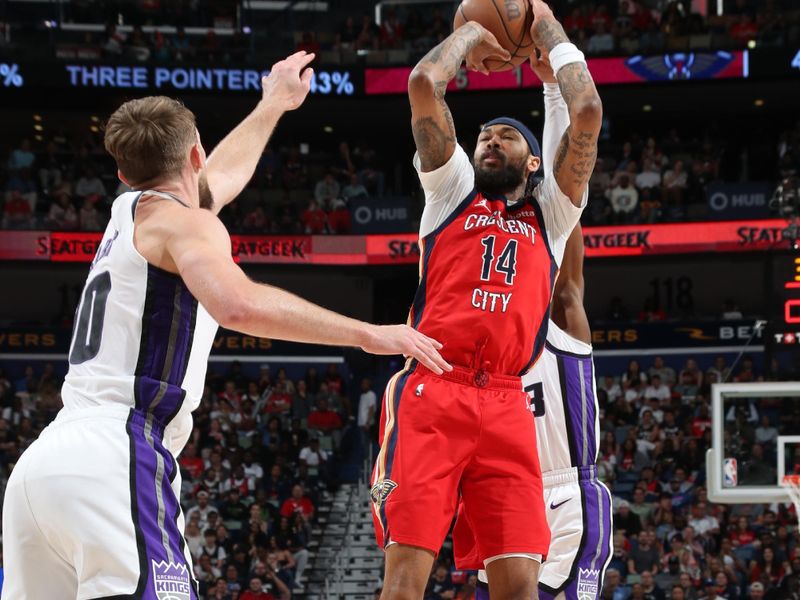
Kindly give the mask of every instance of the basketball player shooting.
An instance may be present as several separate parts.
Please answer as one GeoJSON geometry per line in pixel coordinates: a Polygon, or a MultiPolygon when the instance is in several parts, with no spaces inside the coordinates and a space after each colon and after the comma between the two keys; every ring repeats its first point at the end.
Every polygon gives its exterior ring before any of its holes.
{"type": "Polygon", "coordinates": [[[459,568],[486,568],[493,599],[536,598],[538,566],[550,543],[544,505],[541,473],[534,443],[535,432],[521,378],[537,360],[545,344],[550,300],[565,245],[585,205],[602,117],[601,103],[582,54],[568,40],[546,3],[533,0],[532,40],[550,57],[570,123],[556,138],[552,173],[536,186],[530,177],[540,168],[541,154],[536,137],[521,122],[505,116],[487,122],[481,129],[472,161],[458,144],[453,118],[445,101],[445,89],[465,60],[470,68],[485,72],[491,64],[510,60],[510,55],[482,25],[468,21],[428,54],[413,70],[408,85],[417,155],[414,160],[426,198],[420,229],[421,279],[409,319],[415,328],[444,342],[443,357],[455,367],[441,376],[412,360],[390,382],[385,393],[380,452],[374,469],[372,495],[378,544],[386,550],[386,569],[382,599],[421,599],[434,558],[448,530],[461,492],[465,517],[476,538],[475,562],[459,568]]]}
{"type": "MultiPolygon", "coordinates": [[[[545,349],[534,367],[522,378],[525,391],[531,396],[531,408],[536,418],[536,441],[542,473],[547,521],[551,532],[550,547],[539,574],[539,597],[545,600],[599,599],[603,586],[604,573],[612,554],[612,516],[610,491],[597,477],[596,465],[599,442],[599,410],[591,343],[591,330],[584,306],[584,246],[581,226],[577,223],[567,242],[554,291],[545,349]]],[[[570,124],[568,111],[546,54],[539,58],[532,56],[531,66],[543,82],[545,99],[545,127],[542,163],[545,178],[552,175],[557,136],[570,124]]],[[[454,533],[456,562],[468,562],[476,549],[473,535],[466,520],[460,514],[454,533]]],[[[480,571],[476,600],[489,600],[485,571],[480,571]]]]}
{"type": "MultiPolygon", "coordinates": [[[[539,577],[539,597],[545,600],[584,600],[600,598],[605,570],[612,555],[613,524],[610,491],[597,477],[596,465],[599,442],[599,415],[589,322],[583,305],[584,289],[583,267],[584,247],[581,227],[578,223],[569,239],[555,288],[545,350],[533,369],[523,377],[524,387],[531,397],[531,408],[536,418],[536,440],[542,472],[547,520],[551,533],[550,547],[539,577]]],[[[459,561],[467,560],[459,555],[475,552],[474,538],[467,523],[459,517],[454,534],[456,556],[459,561]]],[[[476,600],[489,600],[485,572],[480,572],[476,600]]],[[[546,86],[546,120],[559,110],[558,99],[550,96],[546,86]]],[[[547,174],[547,153],[545,153],[545,170],[547,174]]]]}
{"type": "Polygon", "coordinates": [[[276,64],[263,83],[262,102],[206,157],[192,113],[177,101],[159,96],[125,102],[108,120],[104,143],[117,162],[120,178],[137,191],[121,195],[113,204],[111,218],[91,267],[79,308],[62,396],[64,409],[21,457],[7,484],[3,516],[5,572],[2,600],[108,598],[198,600],[197,586],[183,535],[184,521],[179,502],[181,479],[176,459],[193,430],[191,413],[200,401],[210,349],[219,325],[255,336],[362,348],[369,353],[410,355],[438,374],[451,367],[437,354],[440,344],[407,326],[377,327],[330,312],[279,289],[251,281],[232,260],[230,237],[216,214],[245,187],[281,114],[299,107],[309,93],[313,55],[301,51],[276,64]]]}

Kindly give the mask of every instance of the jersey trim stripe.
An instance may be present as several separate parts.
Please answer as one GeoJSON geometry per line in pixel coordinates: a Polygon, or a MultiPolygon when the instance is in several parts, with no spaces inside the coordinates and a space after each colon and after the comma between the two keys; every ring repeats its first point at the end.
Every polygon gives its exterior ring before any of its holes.
{"type": "Polygon", "coordinates": [[[126,429],[129,439],[129,471],[131,510],[131,518],[134,526],[139,562],[139,578],[135,591],[130,595],[119,595],[102,597],[97,600],[135,600],[143,597],[144,590],[147,580],[147,560],[144,536],[140,526],[137,489],[136,466],[136,445],[132,429],[134,410],[131,410],[126,423],[126,429]]]}
{"type": "Polygon", "coordinates": [[[473,189],[456,209],[435,229],[430,233],[419,240],[420,250],[420,282],[413,301],[411,312],[409,316],[409,324],[414,328],[418,327],[422,319],[427,297],[427,283],[428,267],[435,245],[438,235],[450,224],[461,215],[476,197],[478,194],[477,190],[473,189]]]}
{"type": "Polygon", "coordinates": [[[182,386],[189,360],[197,316],[197,303],[179,276],[148,264],[146,297],[142,321],[142,331],[140,343],[140,352],[135,373],[135,396],[137,409],[151,413],[165,426],[177,414],[181,407],[186,393],[182,386]]]}
{"type": "Polygon", "coordinates": [[[568,399],[568,389],[563,361],[563,357],[556,356],[558,371],[558,376],[561,389],[561,396],[565,418],[565,427],[570,456],[570,462],[574,466],[579,464],[577,453],[576,443],[573,430],[569,422],[570,409],[568,399]]]}
{"type": "MultiPolygon", "coordinates": [[[[409,360],[405,368],[390,379],[384,398],[384,407],[386,424],[380,449],[376,463],[373,485],[386,479],[390,479],[399,433],[399,428],[397,422],[400,400],[407,381],[410,376],[415,370],[418,364],[415,360],[409,360]]],[[[390,540],[390,532],[385,509],[385,503],[381,504],[379,509],[373,502],[373,509],[377,515],[384,533],[383,538],[386,545],[390,540]]]]}

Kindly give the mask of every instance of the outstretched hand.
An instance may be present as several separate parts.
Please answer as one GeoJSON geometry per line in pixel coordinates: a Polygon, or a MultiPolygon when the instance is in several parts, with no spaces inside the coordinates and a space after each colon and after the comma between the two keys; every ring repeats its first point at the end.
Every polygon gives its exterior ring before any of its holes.
{"type": "Polygon", "coordinates": [[[272,106],[287,111],[294,110],[302,104],[309,92],[314,70],[307,66],[315,59],[315,54],[300,51],[273,65],[269,75],[262,78],[262,98],[272,106]]]}
{"type": "Polygon", "coordinates": [[[466,64],[469,69],[486,74],[490,72],[487,62],[492,61],[505,62],[510,60],[511,56],[510,52],[501,46],[494,35],[488,30],[477,22],[471,22],[476,26],[481,36],[478,44],[466,55],[466,64]]]}
{"type": "Polygon", "coordinates": [[[436,374],[441,374],[445,371],[451,371],[452,367],[440,356],[439,351],[443,346],[437,341],[406,325],[397,325],[393,326],[377,326],[373,327],[368,340],[362,345],[362,349],[369,353],[379,355],[388,355],[401,354],[407,357],[413,357],[436,374]]]}

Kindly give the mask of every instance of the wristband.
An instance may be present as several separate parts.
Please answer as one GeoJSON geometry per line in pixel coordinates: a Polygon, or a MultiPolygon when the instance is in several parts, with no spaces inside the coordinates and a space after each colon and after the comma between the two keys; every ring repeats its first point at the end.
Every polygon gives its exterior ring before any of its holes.
{"type": "Polygon", "coordinates": [[[551,66],[555,75],[557,75],[561,68],[569,64],[576,63],[582,63],[586,66],[586,61],[584,55],[574,44],[568,42],[564,42],[558,44],[550,50],[549,57],[551,66]]]}

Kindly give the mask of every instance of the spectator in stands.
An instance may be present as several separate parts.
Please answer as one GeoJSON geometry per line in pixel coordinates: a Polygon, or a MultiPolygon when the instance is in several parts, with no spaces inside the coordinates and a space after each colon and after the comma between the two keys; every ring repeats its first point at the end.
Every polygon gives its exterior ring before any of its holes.
{"type": "Polygon", "coordinates": [[[662,383],[660,375],[657,373],[651,377],[650,384],[646,389],[644,395],[647,400],[653,399],[657,400],[660,405],[668,401],[671,397],[671,393],[669,387],[663,383],[662,383]]]}
{"type": "Polygon", "coordinates": [[[288,496],[289,488],[289,483],[283,475],[282,467],[278,464],[273,464],[270,470],[270,474],[263,484],[264,489],[270,502],[277,506],[280,506],[280,500],[288,496]]]}
{"type": "Polygon", "coordinates": [[[663,591],[656,583],[654,579],[653,572],[649,571],[645,571],[641,573],[642,598],[646,600],[665,600],[665,596],[663,591]]]}
{"type": "Polygon", "coordinates": [[[84,231],[101,231],[104,227],[101,221],[101,216],[96,207],[95,201],[88,197],[85,197],[83,201],[79,216],[80,229],[84,231]]]}
{"type": "Polygon", "coordinates": [[[363,448],[368,449],[371,445],[373,437],[373,429],[376,423],[377,396],[372,389],[372,382],[366,378],[361,381],[361,393],[358,406],[358,418],[357,423],[362,433],[362,444],[363,448]]]}
{"type": "Polygon", "coordinates": [[[181,454],[179,463],[182,469],[185,469],[192,480],[197,480],[201,478],[204,470],[204,462],[202,458],[197,455],[197,447],[195,443],[189,441],[181,454]]]}
{"type": "Polygon", "coordinates": [[[105,33],[106,37],[103,47],[105,53],[114,57],[120,57],[123,52],[123,46],[125,43],[126,38],[125,34],[119,31],[114,23],[110,23],[106,27],[105,33]]]}
{"type": "MultiPolygon", "coordinates": [[[[634,546],[630,552],[628,562],[628,574],[642,574],[645,572],[651,572],[659,566],[660,554],[652,531],[645,530],[640,532],[636,538],[638,542],[634,546]]],[[[629,531],[627,535],[633,535],[629,531]]]]}
{"type": "Polygon", "coordinates": [[[151,50],[147,39],[140,25],[136,25],[133,30],[130,37],[127,41],[126,48],[126,53],[127,57],[135,61],[144,62],[148,61],[151,55],[151,50]]]}
{"type": "Polygon", "coordinates": [[[778,430],[770,424],[770,419],[768,415],[764,414],[761,418],[760,426],[755,431],[755,438],[756,442],[762,445],[769,445],[775,441],[779,434],[778,430]]]}
{"type": "Polygon", "coordinates": [[[208,491],[204,490],[198,491],[196,497],[198,503],[186,512],[186,516],[187,520],[191,520],[195,514],[197,515],[198,525],[202,530],[206,528],[208,523],[208,514],[212,511],[216,512],[216,510],[209,502],[210,497],[208,491]]]}
{"type": "Polygon", "coordinates": [[[263,585],[262,580],[258,577],[254,577],[250,579],[248,590],[247,588],[239,597],[240,600],[276,600],[274,596],[267,592],[263,591],[263,585]]]}
{"type": "Polygon", "coordinates": [[[335,411],[329,409],[328,399],[324,397],[319,397],[316,410],[312,411],[308,419],[308,425],[309,429],[316,430],[325,433],[340,429],[343,425],[341,418],[335,411]]]}
{"type": "Polygon", "coordinates": [[[636,175],[635,181],[636,187],[641,190],[648,189],[658,189],[661,185],[662,178],[660,169],[654,162],[653,158],[646,154],[643,160],[641,172],[636,175]]]}
{"type": "Polygon", "coordinates": [[[385,16],[382,21],[380,29],[380,43],[383,48],[390,49],[399,48],[403,43],[403,25],[398,16],[394,8],[390,6],[386,10],[385,16]]]}
{"type": "Polygon", "coordinates": [[[354,173],[349,175],[349,182],[342,190],[342,197],[348,202],[354,199],[362,198],[366,198],[368,195],[367,189],[361,184],[357,175],[354,173]]]}
{"type": "Polygon", "coordinates": [[[338,395],[343,395],[345,390],[344,387],[344,382],[338,369],[336,364],[329,364],[325,378],[325,382],[332,393],[338,395]]]}
{"type": "Polygon", "coordinates": [[[301,379],[296,383],[296,390],[292,400],[292,404],[291,413],[292,419],[300,419],[304,426],[315,402],[314,396],[310,394],[305,380],[301,379]]]}
{"type": "Polygon", "coordinates": [[[750,577],[750,582],[763,581],[768,582],[770,587],[774,587],[778,585],[786,572],[784,565],[779,561],[771,547],[768,546],[762,549],[760,557],[751,562],[750,577]]]}
{"type": "Polygon", "coordinates": [[[39,182],[44,193],[48,194],[50,190],[54,190],[60,187],[67,168],[59,154],[57,145],[54,141],[50,140],[47,144],[45,153],[38,163],[38,170],[39,182]]]}
{"type": "Polygon", "coordinates": [[[94,167],[87,167],[82,175],[78,180],[75,187],[75,194],[81,203],[84,199],[88,199],[92,202],[95,203],[105,198],[106,192],[105,188],[94,167]]]}
{"type": "Polygon", "coordinates": [[[327,216],[314,198],[309,203],[308,207],[302,214],[301,219],[305,233],[315,235],[324,233],[327,225],[327,216]]]}
{"type": "Polygon", "coordinates": [[[729,31],[729,36],[733,39],[737,46],[742,47],[746,46],[749,41],[757,39],[758,35],[758,27],[752,16],[749,12],[743,12],[733,24],[729,31]]]}
{"type": "Polygon", "coordinates": [[[684,168],[684,164],[682,160],[676,160],[671,168],[665,172],[663,177],[664,195],[665,203],[673,210],[672,215],[682,214],[680,211],[684,205],[684,196],[686,191],[688,180],[688,176],[684,168]]]}
{"type": "Polygon", "coordinates": [[[355,50],[377,50],[380,46],[380,31],[373,21],[370,15],[366,14],[361,16],[361,26],[356,37],[355,50]]]}
{"type": "Polygon", "coordinates": [[[263,207],[259,205],[254,208],[245,218],[243,223],[243,227],[246,231],[254,233],[266,233],[270,231],[271,227],[270,220],[263,207]]]}
{"type": "Polygon", "coordinates": [[[30,203],[16,190],[6,194],[6,200],[3,209],[3,217],[2,222],[3,228],[10,229],[32,229],[34,224],[32,209],[30,203]]]}
{"type": "Polygon", "coordinates": [[[737,374],[733,378],[735,382],[752,382],[757,381],[758,377],[755,371],[753,359],[749,356],[745,356],[742,360],[740,369],[737,374]]]}
{"type": "Polygon", "coordinates": [[[63,189],[56,193],[54,202],[52,203],[46,219],[46,226],[52,229],[59,230],[74,230],[78,228],[79,220],[78,214],[72,202],[68,193],[63,189]]]}
{"type": "Polygon", "coordinates": [[[292,487],[291,495],[282,505],[280,511],[281,516],[292,519],[297,514],[302,515],[303,519],[307,522],[314,516],[314,506],[310,499],[306,496],[302,485],[297,484],[292,487]]]}
{"type": "Polygon", "coordinates": [[[745,589],[749,590],[749,595],[745,596],[748,600],[763,600],[765,596],[765,588],[763,583],[757,581],[752,583],[745,589]]]}
{"type": "Polygon", "coordinates": [[[38,199],[38,195],[36,183],[31,174],[31,169],[27,168],[22,168],[10,176],[5,187],[6,192],[5,196],[6,202],[9,202],[13,195],[19,195],[23,200],[29,204],[31,214],[36,210],[38,199]]]}
{"type": "Polygon", "coordinates": [[[179,25],[176,28],[176,33],[169,41],[169,46],[171,47],[173,60],[180,62],[190,59],[194,56],[194,51],[192,44],[183,27],[179,25]]]}
{"type": "Polygon", "coordinates": [[[607,195],[611,205],[614,217],[615,223],[624,223],[632,221],[637,212],[637,207],[639,198],[639,194],[635,187],[631,185],[629,175],[624,175],[619,178],[618,184],[614,187],[608,190],[607,195]]]}
{"type": "Polygon", "coordinates": [[[681,380],[683,381],[685,375],[695,385],[699,387],[702,383],[703,379],[703,375],[698,366],[696,360],[689,358],[691,359],[687,359],[686,363],[680,374],[681,380]]]}
{"type": "Polygon", "coordinates": [[[31,149],[31,144],[30,139],[25,138],[21,140],[20,145],[11,152],[8,164],[9,171],[13,172],[25,169],[32,169],[35,160],[35,156],[31,149]]]}
{"type": "Polygon", "coordinates": [[[658,375],[663,383],[667,386],[671,386],[675,383],[676,377],[675,370],[664,363],[663,357],[659,356],[655,356],[653,365],[648,369],[648,373],[651,378],[656,375],[658,375]]]}
{"type": "Polygon", "coordinates": [[[302,448],[299,455],[299,464],[307,466],[309,477],[323,481],[326,479],[326,470],[328,458],[328,453],[320,448],[320,441],[318,436],[312,436],[309,441],[308,445],[302,448]]]}
{"type": "Polygon", "coordinates": [[[203,556],[208,557],[212,566],[216,568],[218,573],[224,565],[227,554],[225,550],[217,542],[217,533],[215,529],[210,528],[205,531],[204,536],[205,541],[200,550],[201,558],[201,562],[203,556]]]}
{"type": "Polygon", "coordinates": [[[579,6],[574,6],[569,16],[565,17],[563,21],[563,26],[567,34],[573,39],[579,32],[587,28],[587,22],[583,14],[582,8],[579,6]]]}
{"type": "Polygon", "coordinates": [[[314,192],[314,196],[319,206],[323,208],[329,209],[335,199],[339,197],[340,192],[340,188],[339,184],[336,180],[333,173],[329,171],[325,174],[324,178],[316,183],[314,192]]]}
{"type": "Polygon", "coordinates": [[[348,16],[339,30],[336,35],[335,42],[335,48],[338,50],[354,50],[359,35],[359,31],[356,27],[354,18],[352,16],[348,16]]]}
{"type": "Polygon", "coordinates": [[[283,165],[283,182],[285,187],[290,190],[305,188],[307,183],[307,168],[299,148],[296,144],[290,147],[283,165]]]}
{"type": "Polygon", "coordinates": [[[731,371],[729,367],[725,364],[725,356],[717,356],[714,360],[714,366],[710,367],[706,373],[714,373],[717,377],[717,381],[721,383],[727,380],[730,375],[731,371]]]}
{"type": "Polygon", "coordinates": [[[327,216],[330,233],[335,234],[350,234],[352,227],[352,221],[351,214],[344,200],[337,198],[331,204],[331,209],[327,216]]]}
{"type": "Polygon", "coordinates": [[[440,563],[436,567],[430,578],[425,594],[425,600],[453,600],[456,596],[456,587],[452,581],[451,575],[446,565],[440,563]]]}
{"type": "Polygon", "coordinates": [[[642,523],[649,523],[654,509],[653,504],[645,501],[645,489],[643,485],[638,484],[633,493],[633,500],[630,506],[631,512],[637,515],[642,523]]]}

